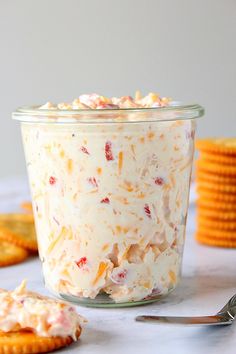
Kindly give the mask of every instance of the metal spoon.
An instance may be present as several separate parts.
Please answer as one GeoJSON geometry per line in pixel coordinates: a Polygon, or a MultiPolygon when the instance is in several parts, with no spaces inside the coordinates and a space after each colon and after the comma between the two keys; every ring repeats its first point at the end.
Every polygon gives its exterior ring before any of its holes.
{"type": "Polygon", "coordinates": [[[229,325],[233,322],[236,317],[236,293],[221,310],[215,315],[211,316],[189,317],[162,316],[158,316],[146,315],[138,316],[134,319],[137,321],[145,322],[166,323],[170,324],[193,325],[229,325]]]}

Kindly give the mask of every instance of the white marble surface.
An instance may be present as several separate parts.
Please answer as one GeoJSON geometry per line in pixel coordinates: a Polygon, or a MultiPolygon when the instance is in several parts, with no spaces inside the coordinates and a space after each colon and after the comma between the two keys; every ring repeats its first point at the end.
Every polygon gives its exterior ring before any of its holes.
{"type": "MultiPolygon", "coordinates": [[[[194,205],[191,205],[189,213],[186,242],[183,265],[183,278],[177,289],[162,301],[149,305],[139,307],[122,309],[94,309],[82,307],[78,307],[78,311],[88,319],[88,323],[85,327],[79,342],[65,349],[59,353],[103,354],[133,353],[138,354],[142,353],[147,354],[155,353],[164,354],[193,354],[197,353],[218,354],[223,352],[229,354],[236,352],[236,323],[226,327],[194,327],[170,325],[162,325],[138,323],[134,321],[134,316],[144,314],[175,315],[200,315],[213,314],[223,306],[236,291],[236,250],[211,248],[196,244],[193,237],[194,231],[194,205]]],[[[38,258],[32,258],[22,264],[5,268],[0,268],[0,287],[12,289],[24,278],[28,278],[28,287],[42,293],[49,294],[43,285],[40,264],[38,258]]],[[[17,210],[20,202],[28,197],[27,181],[23,178],[13,178],[0,181],[0,212],[5,212],[17,210]]]]}

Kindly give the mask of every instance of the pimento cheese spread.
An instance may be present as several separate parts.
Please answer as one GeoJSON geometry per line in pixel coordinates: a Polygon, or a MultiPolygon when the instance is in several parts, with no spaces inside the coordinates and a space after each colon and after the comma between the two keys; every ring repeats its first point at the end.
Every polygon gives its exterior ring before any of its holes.
{"type": "Polygon", "coordinates": [[[85,320],[76,313],[76,308],[62,301],[57,300],[26,290],[25,283],[24,281],[20,286],[13,291],[8,291],[0,288],[0,330],[5,332],[14,331],[21,329],[29,329],[39,336],[43,336],[47,337],[58,336],[63,337],[70,336],[76,341],[76,333],[78,329],[85,320]]]}

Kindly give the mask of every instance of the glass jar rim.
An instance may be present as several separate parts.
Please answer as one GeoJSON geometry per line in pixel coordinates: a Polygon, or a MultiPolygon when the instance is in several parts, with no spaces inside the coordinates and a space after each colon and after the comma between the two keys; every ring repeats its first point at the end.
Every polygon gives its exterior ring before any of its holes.
{"type": "Polygon", "coordinates": [[[16,111],[12,113],[12,118],[21,122],[44,123],[54,123],[58,124],[67,123],[81,124],[112,123],[140,123],[159,122],[194,119],[202,117],[204,114],[204,108],[198,104],[184,104],[176,102],[168,106],[162,107],[140,108],[133,107],[129,108],[101,109],[73,109],[69,110],[55,109],[42,109],[39,105],[25,106],[19,107],[16,111]],[[127,120],[127,115],[129,116],[127,120]]]}

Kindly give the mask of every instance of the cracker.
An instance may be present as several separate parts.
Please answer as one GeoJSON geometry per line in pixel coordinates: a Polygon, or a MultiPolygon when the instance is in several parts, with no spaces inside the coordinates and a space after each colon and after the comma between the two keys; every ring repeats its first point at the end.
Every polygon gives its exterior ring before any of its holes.
{"type": "Polygon", "coordinates": [[[206,161],[214,162],[215,163],[225,165],[235,165],[236,163],[236,156],[231,156],[219,154],[215,153],[201,152],[200,158],[206,161]]]}
{"type": "Polygon", "coordinates": [[[198,227],[198,233],[201,234],[205,235],[208,237],[216,239],[223,239],[227,241],[235,241],[236,243],[236,230],[220,230],[214,229],[207,227],[201,225],[201,226],[198,227]]]}
{"type": "Polygon", "coordinates": [[[28,254],[28,252],[24,249],[6,241],[0,239],[0,267],[8,266],[22,262],[23,260],[27,258],[28,254]]]}
{"type": "Polygon", "coordinates": [[[33,216],[29,214],[0,214],[0,239],[6,240],[26,249],[32,251],[37,251],[37,243],[33,216]]]}
{"type": "Polygon", "coordinates": [[[208,217],[199,216],[197,220],[197,222],[199,226],[199,228],[209,228],[213,230],[225,230],[229,231],[232,230],[236,231],[236,220],[230,221],[223,221],[214,219],[206,218],[208,217]]]}
{"type": "Polygon", "coordinates": [[[236,240],[227,240],[223,238],[214,238],[207,236],[204,234],[197,232],[195,236],[197,241],[200,243],[211,246],[221,247],[230,248],[235,248],[236,246],[236,240]]]}
{"type": "Polygon", "coordinates": [[[30,213],[33,213],[32,203],[27,201],[23,202],[20,204],[20,206],[21,208],[26,211],[30,213]]]}
{"type": "Polygon", "coordinates": [[[196,189],[200,199],[204,198],[205,199],[215,200],[221,202],[221,201],[226,202],[235,203],[236,201],[236,194],[225,193],[219,192],[209,189],[203,188],[197,185],[196,189]]]}
{"type": "Polygon", "coordinates": [[[227,184],[231,185],[236,185],[236,177],[232,176],[217,175],[217,174],[202,170],[199,168],[197,168],[196,171],[196,180],[204,180],[215,183],[227,184]]]}
{"type": "MultiPolygon", "coordinates": [[[[25,330],[21,330],[16,332],[4,332],[0,331],[0,354],[20,354],[47,353],[69,345],[74,341],[70,336],[64,337],[41,337],[37,335],[30,331],[25,330]]],[[[81,331],[80,327],[77,332],[77,339],[79,338],[81,331]]]]}
{"type": "Polygon", "coordinates": [[[219,201],[212,199],[201,198],[197,200],[196,205],[200,208],[217,210],[224,211],[235,211],[236,213],[236,203],[225,202],[223,201],[219,201]]]}
{"type": "Polygon", "coordinates": [[[230,184],[222,184],[210,181],[207,181],[203,179],[199,178],[198,177],[197,184],[198,182],[198,187],[200,188],[212,190],[218,192],[228,193],[232,194],[236,194],[236,185],[230,184]]]}
{"type": "Polygon", "coordinates": [[[199,158],[196,162],[196,166],[203,171],[204,171],[217,174],[218,175],[229,176],[234,176],[232,177],[236,178],[236,165],[223,165],[216,163],[200,159],[199,158]]]}
{"type": "Polygon", "coordinates": [[[236,138],[211,138],[207,139],[198,139],[195,144],[197,149],[201,151],[210,152],[218,154],[222,154],[236,156],[236,138]]]}
{"type": "Polygon", "coordinates": [[[203,217],[205,217],[221,221],[227,221],[231,220],[232,221],[236,221],[236,211],[224,211],[199,207],[197,210],[197,212],[198,216],[203,217]]]}

